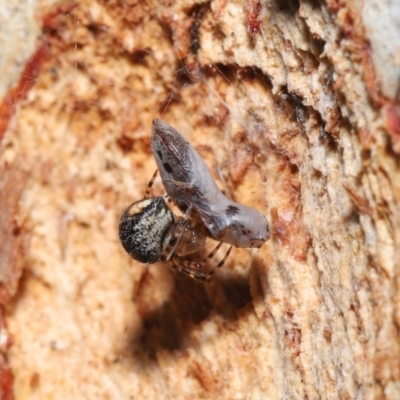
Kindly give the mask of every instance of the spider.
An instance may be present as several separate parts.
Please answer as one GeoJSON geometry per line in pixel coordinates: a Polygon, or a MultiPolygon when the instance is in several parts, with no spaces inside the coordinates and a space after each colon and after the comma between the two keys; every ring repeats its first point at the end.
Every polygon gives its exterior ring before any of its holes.
{"type": "Polygon", "coordinates": [[[204,268],[221,247],[222,241],[204,258],[200,262],[195,260],[199,253],[204,252],[206,239],[209,234],[206,227],[191,217],[192,211],[189,207],[182,218],[174,215],[163,197],[151,197],[150,192],[158,171],[157,169],[148,185],[144,198],[130,205],[124,212],[120,220],[119,229],[119,235],[122,245],[128,254],[137,261],[150,264],[161,261],[167,264],[170,268],[186,274],[193,278],[206,282],[210,281],[217,269],[223,266],[230,253],[232,246],[230,246],[222,260],[213,268],[207,272],[203,272],[204,268]]]}

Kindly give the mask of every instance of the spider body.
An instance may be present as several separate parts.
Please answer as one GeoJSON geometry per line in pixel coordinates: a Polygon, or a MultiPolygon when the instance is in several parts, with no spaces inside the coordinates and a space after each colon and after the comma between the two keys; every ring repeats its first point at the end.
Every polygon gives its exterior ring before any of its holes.
{"type": "Polygon", "coordinates": [[[121,218],[119,228],[119,237],[124,248],[131,257],[143,263],[154,263],[160,260],[161,256],[166,248],[171,239],[175,222],[175,218],[173,214],[162,197],[155,197],[153,198],[146,198],[134,203],[126,209],[121,218]]]}
{"type": "Polygon", "coordinates": [[[143,263],[152,264],[158,262],[164,262],[171,268],[187,274],[192,277],[204,281],[209,281],[216,269],[222,266],[229,255],[231,248],[229,248],[223,259],[213,268],[205,273],[204,268],[208,261],[215,255],[222,243],[218,244],[214,250],[205,258],[199,253],[204,253],[207,234],[206,228],[189,217],[176,217],[168,206],[163,197],[147,197],[134,203],[126,209],[120,220],[119,229],[119,235],[121,243],[127,253],[134,259],[143,263]]]}

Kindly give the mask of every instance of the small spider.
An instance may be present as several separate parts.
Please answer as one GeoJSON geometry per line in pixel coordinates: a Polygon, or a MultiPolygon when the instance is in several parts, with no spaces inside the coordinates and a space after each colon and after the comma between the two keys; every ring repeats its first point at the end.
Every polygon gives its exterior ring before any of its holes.
{"type": "Polygon", "coordinates": [[[200,155],[193,147],[176,129],[159,119],[155,119],[153,123],[151,141],[152,150],[158,166],[165,190],[177,206],[183,211],[190,209],[204,224],[215,240],[225,242],[237,247],[245,248],[250,247],[261,247],[270,237],[268,220],[256,209],[230,200],[220,191],[200,155]]]}
{"type": "Polygon", "coordinates": [[[192,259],[205,250],[205,242],[208,235],[207,228],[190,217],[190,208],[186,211],[184,217],[176,217],[168,206],[163,197],[150,197],[150,190],[156,176],[157,170],[148,186],[145,197],[129,206],[122,215],[119,226],[119,235],[122,245],[128,254],[137,261],[150,264],[161,261],[166,263],[171,268],[202,281],[209,281],[216,270],[224,264],[231,251],[231,246],[221,261],[213,268],[207,272],[203,272],[205,267],[222,245],[222,241],[204,258],[199,262],[192,259]]]}

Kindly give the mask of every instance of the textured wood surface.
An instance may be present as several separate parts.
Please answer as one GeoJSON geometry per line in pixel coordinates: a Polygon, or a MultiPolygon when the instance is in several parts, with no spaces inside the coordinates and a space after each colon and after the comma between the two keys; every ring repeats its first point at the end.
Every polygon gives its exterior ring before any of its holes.
{"type": "MultiPolygon", "coordinates": [[[[32,88],[8,111],[0,152],[0,241],[0,280],[8,328],[2,323],[4,366],[8,362],[14,377],[15,399],[72,399],[396,399],[400,398],[399,298],[400,198],[399,141],[400,134],[398,18],[400,7],[391,1],[386,7],[378,2],[324,1],[104,1],[86,0],[76,3],[66,2],[50,9],[40,5],[35,20],[44,27],[35,54],[40,54],[40,72],[32,88]],[[260,209],[271,222],[272,237],[260,250],[236,249],[209,286],[172,273],[159,263],[147,268],[129,258],[118,241],[118,222],[124,207],[141,198],[156,167],[149,144],[152,119],[161,117],[180,131],[201,153],[221,189],[232,199],[260,209]]],[[[164,193],[159,179],[155,184],[154,194],[164,193]]]]}

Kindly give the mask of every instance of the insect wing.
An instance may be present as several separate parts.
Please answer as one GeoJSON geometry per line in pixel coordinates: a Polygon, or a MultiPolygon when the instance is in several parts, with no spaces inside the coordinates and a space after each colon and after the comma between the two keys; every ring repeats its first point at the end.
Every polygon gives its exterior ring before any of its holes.
{"type": "Polygon", "coordinates": [[[186,139],[176,130],[162,120],[156,119],[153,124],[151,143],[153,152],[157,163],[164,186],[169,196],[177,203],[182,202],[196,209],[204,209],[206,212],[210,205],[214,203],[220,192],[200,155],[186,139]]]}
{"type": "Polygon", "coordinates": [[[269,225],[265,217],[257,210],[251,207],[237,203],[229,199],[220,191],[200,155],[180,133],[162,120],[155,119],[153,123],[151,143],[153,151],[165,189],[173,201],[183,209],[189,207],[200,216],[201,220],[215,239],[241,248],[254,247],[260,247],[269,237],[269,225]]]}

